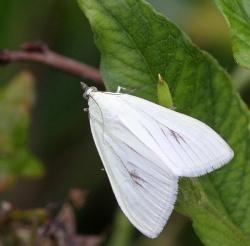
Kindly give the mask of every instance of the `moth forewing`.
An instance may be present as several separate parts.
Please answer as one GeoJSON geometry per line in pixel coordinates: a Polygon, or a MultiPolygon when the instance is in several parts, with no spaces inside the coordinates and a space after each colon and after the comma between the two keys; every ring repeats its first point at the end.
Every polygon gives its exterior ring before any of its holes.
{"type": "Polygon", "coordinates": [[[219,168],[230,161],[233,158],[234,154],[232,150],[229,146],[214,130],[202,122],[194,118],[160,106],[140,98],[134,97],[130,95],[124,95],[121,99],[138,113],[139,117],[143,123],[144,127],[148,129],[149,133],[153,128],[153,132],[152,136],[166,155],[163,161],[169,168],[172,172],[178,176],[182,176],[193,177],[202,175],[219,168]]]}

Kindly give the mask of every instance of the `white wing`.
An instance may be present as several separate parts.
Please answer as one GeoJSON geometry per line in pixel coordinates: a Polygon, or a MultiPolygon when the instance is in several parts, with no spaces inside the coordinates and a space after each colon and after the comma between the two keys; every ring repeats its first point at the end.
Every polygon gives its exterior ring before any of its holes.
{"type": "Polygon", "coordinates": [[[149,158],[149,149],[158,157],[159,161],[151,160],[155,165],[161,168],[168,167],[175,175],[193,177],[202,175],[214,170],[222,166],[228,162],[233,158],[233,152],[224,140],[213,130],[208,126],[201,122],[191,117],[160,106],[140,98],[125,94],[103,93],[97,92],[94,98],[96,102],[101,110],[105,120],[104,127],[109,124],[115,124],[112,128],[112,133],[121,138],[128,145],[134,148],[139,153],[149,158]],[[137,140],[131,143],[130,137],[126,137],[127,132],[131,132],[137,140]],[[121,134],[120,124],[127,128],[121,134]]]}
{"type": "MultiPolygon", "coordinates": [[[[162,230],[173,209],[176,198],[178,178],[164,165],[155,165],[162,162],[155,152],[150,149],[132,132],[119,119],[119,115],[123,115],[122,109],[118,111],[119,107],[112,108],[108,108],[110,101],[107,101],[104,105],[99,103],[95,96],[93,100],[89,98],[89,113],[92,133],[98,150],[109,178],[113,190],[121,208],[133,225],[145,235],[152,238],[156,237],[162,230]]],[[[109,95],[110,99],[115,99],[115,97],[109,95]]]]}
{"type": "Polygon", "coordinates": [[[165,155],[165,159],[164,163],[170,168],[172,172],[178,176],[184,176],[193,177],[203,175],[216,169],[226,164],[233,158],[234,154],[232,150],[224,140],[211,128],[202,122],[189,116],[171,110],[137,97],[123,94],[120,98],[125,103],[135,110],[139,114],[144,116],[137,119],[143,118],[143,123],[147,129],[153,133],[153,137],[165,155]]]}

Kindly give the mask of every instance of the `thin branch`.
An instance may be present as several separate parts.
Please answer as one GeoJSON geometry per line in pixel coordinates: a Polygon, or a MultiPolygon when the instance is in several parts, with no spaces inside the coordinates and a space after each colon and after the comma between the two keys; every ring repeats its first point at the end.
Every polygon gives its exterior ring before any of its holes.
{"type": "Polygon", "coordinates": [[[97,69],[74,60],[57,54],[49,49],[45,44],[41,43],[28,43],[21,46],[21,51],[0,51],[0,65],[5,65],[11,62],[25,61],[29,61],[43,63],[79,77],[82,79],[89,79],[96,83],[96,84],[103,85],[102,77],[98,69],[97,69]]]}

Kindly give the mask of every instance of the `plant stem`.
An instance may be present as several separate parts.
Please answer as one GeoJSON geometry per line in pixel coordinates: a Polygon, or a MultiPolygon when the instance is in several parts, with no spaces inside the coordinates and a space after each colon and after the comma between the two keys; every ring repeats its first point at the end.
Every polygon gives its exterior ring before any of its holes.
{"type": "Polygon", "coordinates": [[[83,79],[90,79],[95,83],[99,85],[103,85],[102,77],[99,70],[85,64],[66,57],[60,55],[50,50],[46,44],[40,42],[38,43],[27,43],[21,46],[21,51],[0,51],[0,64],[4,65],[11,62],[26,61],[37,62],[45,64],[56,68],[79,77],[83,79]]]}

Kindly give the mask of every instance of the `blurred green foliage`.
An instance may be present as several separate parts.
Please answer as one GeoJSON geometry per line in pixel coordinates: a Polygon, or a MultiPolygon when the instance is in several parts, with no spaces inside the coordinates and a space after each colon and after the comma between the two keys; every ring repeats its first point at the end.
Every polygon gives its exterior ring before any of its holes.
{"type": "Polygon", "coordinates": [[[245,0],[238,0],[234,1],[224,0],[214,0],[217,7],[223,15],[228,25],[232,42],[233,50],[235,58],[239,64],[239,65],[249,69],[250,67],[250,46],[249,42],[250,38],[250,6],[249,1],[245,0]]]}
{"type": "Polygon", "coordinates": [[[0,124],[0,174],[4,176],[28,176],[33,177],[40,176],[43,171],[41,163],[33,156],[27,148],[27,138],[30,122],[30,118],[31,108],[34,102],[34,78],[29,72],[24,72],[11,81],[7,88],[2,89],[0,92],[0,113],[1,117],[0,124]]]}
{"type": "MultiPolygon", "coordinates": [[[[2,195],[2,200],[7,199],[21,208],[31,208],[58,201],[64,200],[70,188],[77,187],[90,190],[90,195],[83,209],[76,209],[76,220],[78,233],[87,234],[100,234],[104,232],[114,232],[109,241],[109,236],[102,245],[115,245],[116,240],[121,240],[125,246],[129,239],[130,245],[202,245],[186,218],[174,214],[162,234],[154,241],[148,239],[134,230],[130,224],[126,225],[127,219],[116,216],[115,224],[112,223],[114,212],[117,205],[105,173],[101,171],[102,165],[92,139],[87,115],[81,110],[88,105],[82,98],[82,92],[79,85],[79,79],[43,65],[24,63],[18,63],[0,67],[0,83],[2,96],[9,83],[15,92],[19,88],[19,92],[12,95],[25,96],[26,100],[31,103],[30,99],[36,95],[36,102],[32,110],[22,111],[22,104],[18,104],[15,109],[18,114],[14,114],[15,118],[24,111],[24,115],[17,123],[23,126],[22,133],[15,134],[11,145],[0,136],[0,149],[18,145],[19,153],[15,151],[19,160],[30,159],[21,165],[25,169],[20,169],[13,165],[15,173],[32,176],[40,171],[40,165],[38,159],[43,163],[46,171],[43,177],[35,180],[21,179],[9,192],[2,195]],[[36,78],[35,93],[32,88],[33,80],[31,74],[24,73],[15,78],[16,84],[10,82],[22,69],[31,70],[36,78]],[[31,125],[27,133],[27,125],[31,125]],[[21,152],[22,146],[25,151],[21,152]]],[[[75,1],[68,1],[52,0],[48,1],[38,0],[34,1],[22,0],[1,0],[0,5],[0,49],[16,50],[24,42],[41,40],[47,43],[49,47],[57,52],[99,68],[100,55],[94,41],[90,25],[75,1]]],[[[204,0],[168,0],[149,1],[158,11],[166,15],[191,37],[192,41],[204,50],[208,51],[217,58],[220,64],[229,71],[238,70],[232,57],[230,41],[225,22],[214,6],[204,0]]],[[[12,115],[10,110],[1,117],[0,122],[7,122],[7,115],[12,115]]],[[[244,89],[244,100],[249,103],[249,89],[244,89]]],[[[241,82],[241,72],[234,78],[236,84],[241,82]]],[[[250,76],[244,76],[244,85],[248,84],[250,76]]],[[[6,128],[11,129],[11,119],[6,128]]],[[[7,137],[11,137],[14,131],[9,134],[4,133],[7,137]]],[[[11,187],[8,182],[7,187],[11,187]]],[[[102,235],[106,239],[106,234],[102,235]]]]}

